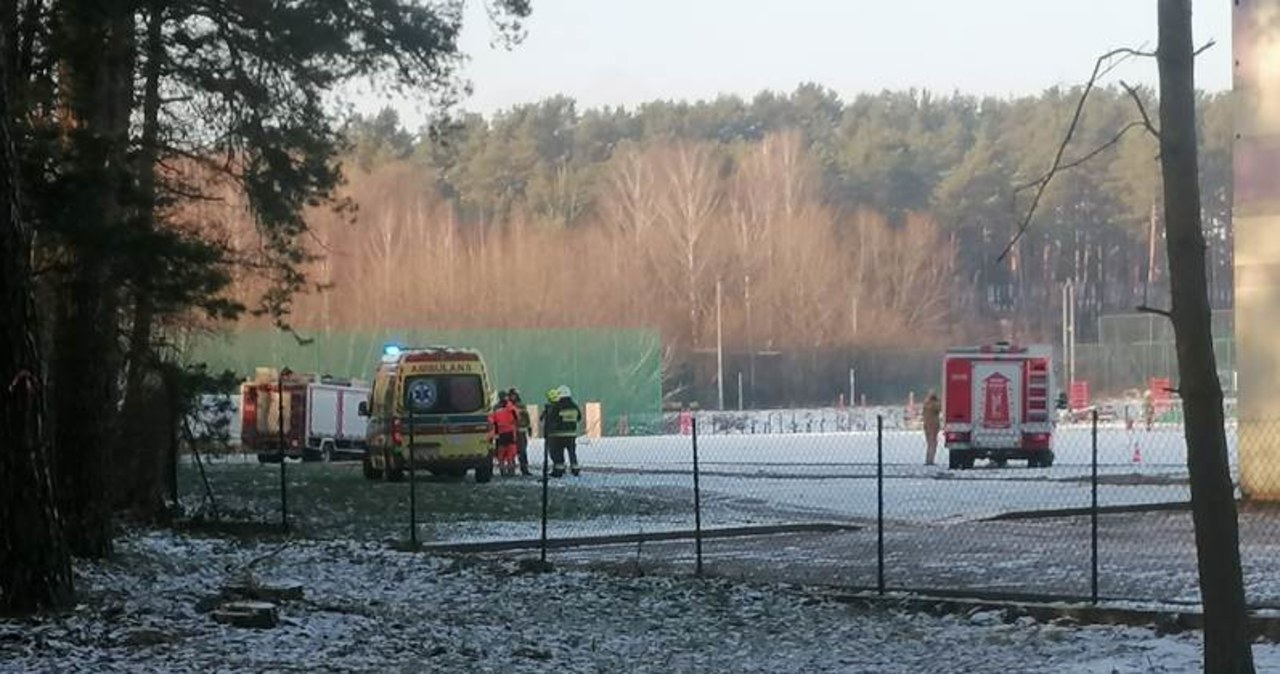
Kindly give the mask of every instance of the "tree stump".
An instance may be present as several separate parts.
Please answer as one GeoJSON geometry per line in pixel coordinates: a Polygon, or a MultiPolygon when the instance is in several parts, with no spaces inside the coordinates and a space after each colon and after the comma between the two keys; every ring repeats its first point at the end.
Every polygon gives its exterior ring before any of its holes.
{"type": "Polygon", "coordinates": [[[263,629],[276,627],[279,622],[279,615],[276,605],[267,602],[253,601],[228,602],[212,613],[213,617],[216,622],[244,628],[254,628],[263,629]]]}

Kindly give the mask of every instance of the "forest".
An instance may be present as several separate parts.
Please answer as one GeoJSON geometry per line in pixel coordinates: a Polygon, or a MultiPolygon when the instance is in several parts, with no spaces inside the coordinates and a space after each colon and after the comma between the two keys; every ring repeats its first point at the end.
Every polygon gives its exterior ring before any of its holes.
{"type": "MultiPolygon", "coordinates": [[[[1089,160],[1056,176],[1027,222],[1034,183],[1044,175],[1063,139],[1081,90],[1055,89],[1011,100],[903,90],[846,99],[816,84],[805,84],[789,93],[762,92],[749,101],[731,96],[696,102],[657,101],[637,107],[579,110],[571,98],[557,97],[489,115],[460,115],[416,133],[403,128],[393,110],[347,122],[343,208],[312,209],[307,216],[310,291],[294,298],[289,321],[304,334],[389,327],[469,328],[658,327],[667,348],[668,390],[693,385],[706,399],[714,376],[706,354],[717,346],[717,326],[727,353],[805,354],[804,382],[831,376],[810,389],[791,381],[775,404],[798,402],[836,390],[852,353],[935,349],[949,342],[1014,335],[1017,339],[1057,341],[1063,283],[1074,283],[1079,340],[1094,339],[1098,315],[1169,304],[1156,141],[1132,124],[1141,114],[1131,95],[1118,86],[1093,90],[1063,161],[1089,160]]],[[[1199,96],[1202,175],[1211,300],[1215,308],[1230,308],[1232,297],[1230,109],[1224,93],[1199,96]]],[[[257,246],[251,225],[228,204],[225,225],[231,239],[257,246]]],[[[241,279],[235,292],[246,303],[262,290],[256,279],[241,279]]],[[[1153,91],[1134,90],[1146,109],[1154,109],[1153,91]]]]}
{"type": "MultiPolygon", "coordinates": [[[[253,3],[24,0],[0,5],[0,267],[7,317],[0,327],[5,424],[0,431],[0,523],[22,523],[0,533],[0,604],[13,607],[63,604],[70,586],[67,552],[91,558],[110,555],[113,512],[154,519],[166,513],[166,460],[185,404],[214,380],[177,347],[185,334],[266,326],[312,340],[316,331],[344,327],[649,327],[661,330],[670,371],[683,373],[722,336],[729,351],[807,355],[815,372],[840,349],[898,349],[990,336],[1002,319],[1028,339],[1053,333],[1060,283],[1075,282],[1083,340],[1094,315],[1162,302],[1167,293],[1156,143],[1133,125],[1154,91],[1094,90],[1065,158],[1090,160],[1053,180],[1023,236],[1015,237],[1029,204],[1029,189],[1049,168],[1080,92],[1062,88],[1011,100],[914,91],[842,96],[813,83],[782,93],[582,111],[563,96],[490,115],[440,114],[426,130],[406,131],[392,113],[343,121],[330,106],[330,94],[356,79],[429,98],[444,113],[463,97],[458,11],[397,2],[253,3]],[[40,569],[37,583],[20,569],[40,569]]],[[[1230,117],[1225,94],[1199,96],[1205,216],[1213,305],[1230,305],[1230,117]]],[[[490,17],[497,34],[516,42],[531,6],[524,0],[501,0],[490,17]]],[[[706,384],[705,374],[693,373],[676,382],[706,384]]]]}

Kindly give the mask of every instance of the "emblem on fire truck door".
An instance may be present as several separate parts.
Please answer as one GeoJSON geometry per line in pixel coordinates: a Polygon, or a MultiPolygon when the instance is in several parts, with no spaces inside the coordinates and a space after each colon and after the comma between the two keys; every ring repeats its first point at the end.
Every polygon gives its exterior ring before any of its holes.
{"type": "Polygon", "coordinates": [[[1011,424],[1009,389],[1010,379],[999,373],[994,373],[983,380],[984,399],[983,418],[983,426],[987,428],[1009,428],[1011,424]]]}

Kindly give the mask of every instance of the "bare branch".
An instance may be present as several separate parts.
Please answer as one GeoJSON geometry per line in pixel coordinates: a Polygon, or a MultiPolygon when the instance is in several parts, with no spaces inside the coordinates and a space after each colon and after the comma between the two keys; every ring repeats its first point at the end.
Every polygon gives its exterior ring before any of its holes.
{"type": "Polygon", "coordinates": [[[1151,314],[1161,316],[1172,321],[1172,314],[1170,311],[1152,307],[1145,305],[1139,305],[1136,309],[1137,313],[1151,314]]]}
{"type": "Polygon", "coordinates": [[[1027,189],[1036,188],[1036,192],[1028,209],[1013,237],[996,258],[996,262],[1002,262],[1030,227],[1031,222],[1047,187],[1058,172],[1080,164],[1116,143],[1133,125],[1127,126],[1110,141],[1100,148],[1086,155],[1086,159],[1077,160],[1064,166],[1063,157],[1076,132],[1089,96],[1102,76],[1110,72],[1119,64],[1112,60],[1122,56],[1121,61],[1136,57],[1155,57],[1156,53],[1127,48],[1117,48],[1102,55],[1096,60],[1093,70],[1080,95],[1064,137],[1058,148],[1049,170],[1039,179],[1018,187],[1014,190],[1015,204],[1017,194],[1027,189]]]}
{"type": "Polygon", "coordinates": [[[1199,56],[1201,54],[1216,45],[1216,41],[1211,39],[1205,44],[1200,47],[1193,52],[1193,57],[1199,56]]]}
{"type": "Polygon", "coordinates": [[[1099,72],[1094,82],[1100,81],[1121,65],[1133,58],[1155,58],[1157,54],[1153,52],[1142,49],[1121,48],[1103,55],[1100,60],[1108,60],[1107,66],[1099,72]]]}
{"type": "Polygon", "coordinates": [[[1121,79],[1120,84],[1134,102],[1140,113],[1146,130],[1158,139],[1160,135],[1158,130],[1152,122],[1143,102],[1136,89],[1121,79]]]}
{"type": "Polygon", "coordinates": [[[1075,168],[1086,163],[1098,155],[1109,149],[1118,143],[1130,130],[1144,126],[1144,123],[1139,121],[1131,121],[1115,133],[1113,137],[1090,152],[1075,160],[1059,167],[1059,172],[1075,168]]]}

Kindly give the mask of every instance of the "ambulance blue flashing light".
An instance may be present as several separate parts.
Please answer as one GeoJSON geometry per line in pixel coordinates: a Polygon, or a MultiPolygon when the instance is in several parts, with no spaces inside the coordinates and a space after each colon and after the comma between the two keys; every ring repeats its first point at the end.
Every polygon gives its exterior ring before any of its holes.
{"type": "Polygon", "coordinates": [[[402,352],[401,346],[394,344],[385,344],[383,352],[383,361],[393,361],[397,359],[402,352]]]}

